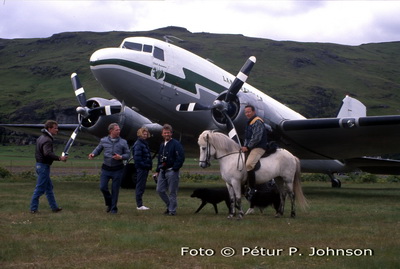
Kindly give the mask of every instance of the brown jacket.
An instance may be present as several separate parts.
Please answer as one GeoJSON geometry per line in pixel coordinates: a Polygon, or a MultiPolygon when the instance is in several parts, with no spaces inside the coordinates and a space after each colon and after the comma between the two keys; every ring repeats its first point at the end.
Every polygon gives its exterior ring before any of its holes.
{"type": "Polygon", "coordinates": [[[53,138],[47,130],[43,129],[42,132],[43,134],[37,139],[36,144],[35,158],[37,163],[41,163],[51,165],[54,161],[58,161],[60,160],[59,156],[56,155],[53,150],[53,138]]]}

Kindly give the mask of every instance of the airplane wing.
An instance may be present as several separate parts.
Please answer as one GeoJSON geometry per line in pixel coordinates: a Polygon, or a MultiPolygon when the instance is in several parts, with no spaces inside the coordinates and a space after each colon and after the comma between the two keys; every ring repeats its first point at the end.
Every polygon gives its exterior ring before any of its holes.
{"type": "Polygon", "coordinates": [[[328,159],[337,159],[339,160],[357,158],[365,156],[379,156],[383,154],[391,154],[400,153],[400,116],[368,116],[370,117],[348,118],[310,119],[294,120],[287,120],[282,122],[278,131],[281,137],[281,140],[285,147],[295,155],[302,159],[319,159],[322,157],[328,159]]]}
{"type": "MultiPolygon", "coordinates": [[[[41,131],[45,126],[42,124],[0,124],[0,128],[1,127],[14,131],[18,132],[22,132],[26,134],[32,135],[37,137],[41,135],[41,131]]],[[[78,124],[58,124],[59,132],[57,136],[57,140],[68,140],[70,137],[72,131],[74,131],[78,124]]],[[[99,141],[92,135],[86,133],[82,133],[77,140],[78,142],[90,144],[95,144],[99,141]]]]}

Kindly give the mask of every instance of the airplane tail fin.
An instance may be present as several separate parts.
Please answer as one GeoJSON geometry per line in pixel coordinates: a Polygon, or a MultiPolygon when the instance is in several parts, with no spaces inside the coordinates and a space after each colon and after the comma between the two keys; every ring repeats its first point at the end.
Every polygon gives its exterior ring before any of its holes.
{"type": "Polygon", "coordinates": [[[349,96],[347,96],[342,100],[342,105],[337,115],[337,118],[354,117],[365,117],[366,115],[366,106],[363,104],[358,100],[349,96]]]}

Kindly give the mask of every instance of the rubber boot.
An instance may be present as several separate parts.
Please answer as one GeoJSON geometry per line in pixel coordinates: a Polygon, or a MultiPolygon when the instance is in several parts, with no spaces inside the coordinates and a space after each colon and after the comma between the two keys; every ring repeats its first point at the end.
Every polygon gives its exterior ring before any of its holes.
{"type": "Polygon", "coordinates": [[[246,173],[248,173],[247,176],[249,190],[248,191],[248,198],[250,202],[253,196],[256,191],[255,186],[256,181],[255,176],[255,171],[253,170],[251,170],[246,173]]]}

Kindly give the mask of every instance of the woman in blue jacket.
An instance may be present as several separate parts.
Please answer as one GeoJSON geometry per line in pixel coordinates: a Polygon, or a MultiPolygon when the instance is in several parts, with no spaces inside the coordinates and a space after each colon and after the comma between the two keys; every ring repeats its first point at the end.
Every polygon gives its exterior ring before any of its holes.
{"type": "Polygon", "coordinates": [[[143,205],[142,197],[144,193],[146,187],[146,183],[149,172],[152,168],[152,161],[150,149],[147,141],[146,140],[150,135],[148,129],[145,127],[141,127],[137,132],[138,139],[132,147],[133,157],[137,174],[136,187],[136,196],[137,210],[148,210],[149,208],[143,205]]]}

